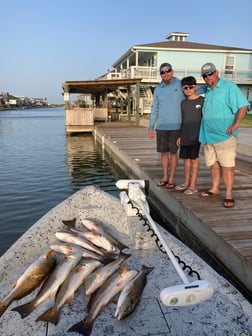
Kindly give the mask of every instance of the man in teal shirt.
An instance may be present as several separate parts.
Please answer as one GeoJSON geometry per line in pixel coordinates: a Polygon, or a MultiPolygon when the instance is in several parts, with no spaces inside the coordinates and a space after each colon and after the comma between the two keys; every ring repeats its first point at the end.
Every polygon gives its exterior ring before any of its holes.
{"type": "Polygon", "coordinates": [[[162,187],[163,186],[169,189],[173,189],[175,185],[174,179],[178,160],[177,152],[178,148],[176,144],[180,132],[181,116],[180,107],[181,101],[185,99],[181,86],[181,81],[177,78],[173,76],[174,72],[171,63],[163,63],[160,67],[160,73],[162,81],[159,84],[154,91],[149,127],[149,138],[153,139],[156,131],[157,151],[161,153],[161,160],[163,172],[163,176],[157,185],[162,187]],[[168,176],[168,167],[170,171],[168,176]]]}
{"type": "Polygon", "coordinates": [[[202,76],[207,86],[202,114],[203,113],[199,137],[199,141],[204,144],[204,150],[206,165],[210,167],[212,182],[212,187],[208,190],[203,192],[200,196],[206,197],[220,194],[220,181],[222,176],[226,189],[224,203],[224,207],[229,208],[233,207],[235,203],[233,196],[234,172],[237,144],[238,128],[247,111],[247,108],[249,104],[245,97],[236,84],[232,82],[219,77],[219,73],[214,64],[207,63],[202,66],[201,71],[202,76]]]}

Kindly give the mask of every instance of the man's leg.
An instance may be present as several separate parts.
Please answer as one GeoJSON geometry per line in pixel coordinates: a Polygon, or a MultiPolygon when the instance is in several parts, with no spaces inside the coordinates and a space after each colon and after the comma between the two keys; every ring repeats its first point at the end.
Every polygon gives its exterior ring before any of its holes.
{"type": "Polygon", "coordinates": [[[169,161],[168,152],[164,152],[162,153],[161,154],[161,160],[163,172],[163,179],[161,180],[165,181],[168,181],[168,171],[169,161]]]}
{"type": "Polygon", "coordinates": [[[172,185],[174,184],[175,175],[178,162],[178,158],[177,153],[173,154],[174,153],[170,153],[170,171],[169,184],[172,185]]]}
{"type": "Polygon", "coordinates": [[[209,188],[209,191],[215,194],[219,194],[220,192],[219,188],[220,184],[220,182],[222,174],[222,169],[218,161],[217,161],[210,167],[212,182],[212,186],[210,190],[209,188]]]}
{"type": "MultiPolygon", "coordinates": [[[[225,199],[233,200],[233,194],[234,176],[234,167],[222,167],[223,179],[226,189],[225,199]]],[[[227,208],[228,206],[232,206],[234,202],[224,202],[224,207],[226,204],[227,208]]]]}

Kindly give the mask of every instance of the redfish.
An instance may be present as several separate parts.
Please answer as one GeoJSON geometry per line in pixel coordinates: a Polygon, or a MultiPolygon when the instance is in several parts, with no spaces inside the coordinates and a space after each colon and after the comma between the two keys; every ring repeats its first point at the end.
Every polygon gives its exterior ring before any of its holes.
{"type": "Polygon", "coordinates": [[[30,302],[14,308],[12,310],[20,313],[22,319],[27,316],[40,305],[46,300],[50,297],[55,296],[59,288],[62,284],[72,269],[76,266],[79,261],[81,257],[80,255],[72,255],[66,257],[63,262],[58,264],[50,275],[43,284],[37,296],[30,302]]]}
{"type": "Polygon", "coordinates": [[[12,301],[21,299],[29,294],[34,290],[41,285],[42,281],[47,277],[54,267],[56,263],[56,259],[55,254],[52,250],[48,250],[45,254],[41,255],[37,260],[30,265],[19,279],[14,283],[12,291],[0,302],[0,317],[2,315],[11,303],[12,301]]]}
{"type": "Polygon", "coordinates": [[[49,309],[39,316],[35,321],[45,321],[57,324],[59,320],[59,315],[61,307],[66,303],[73,301],[74,294],[77,290],[83,283],[89,274],[102,265],[99,261],[90,261],[88,262],[84,262],[80,265],[76,266],[71,272],[60,288],[58,293],[56,297],[55,304],[49,309]]]}

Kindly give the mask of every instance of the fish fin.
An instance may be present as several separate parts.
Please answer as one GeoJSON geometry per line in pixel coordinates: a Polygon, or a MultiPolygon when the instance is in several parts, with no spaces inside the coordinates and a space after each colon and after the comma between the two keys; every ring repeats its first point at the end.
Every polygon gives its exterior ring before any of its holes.
{"type": "Polygon", "coordinates": [[[56,325],[58,323],[59,319],[59,310],[53,307],[52,307],[40,315],[36,320],[36,322],[39,321],[43,321],[50,322],[56,325]]]}
{"type": "Polygon", "coordinates": [[[70,294],[69,298],[68,296],[65,302],[68,303],[72,302],[74,297],[73,293],[71,296],[70,294]]]}
{"type": "Polygon", "coordinates": [[[75,228],[76,220],[76,218],[75,218],[71,220],[62,220],[63,224],[70,228],[75,228]]]}
{"type": "Polygon", "coordinates": [[[124,262],[122,268],[121,275],[124,275],[127,271],[127,266],[126,262],[124,262]]]}
{"type": "Polygon", "coordinates": [[[67,332],[77,332],[85,336],[87,336],[91,335],[92,330],[93,326],[93,321],[87,322],[86,322],[82,320],[81,321],[75,324],[70,328],[69,328],[67,332]]]}
{"type": "Polygon", "coordinates": [[[20,314],[22,319],[26,317],[33,311],[34,307],[32,304],[33,303],[29,303],[25,304],[12,308],[12,311],[16,311],[20,314]]]}

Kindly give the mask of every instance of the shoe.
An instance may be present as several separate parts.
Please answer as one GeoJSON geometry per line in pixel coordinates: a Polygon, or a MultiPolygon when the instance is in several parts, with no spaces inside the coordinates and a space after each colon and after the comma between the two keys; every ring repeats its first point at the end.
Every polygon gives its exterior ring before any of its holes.
{"type": "Polygon", "coordinates": [[[186,189],[184,193],[184,194],[188,195],[192,195],[197,193],[198,191],[198,189],[191,187],[190,187],[186,189]]]}
{"type": "Polygon", "coordinates": [[[173,183],[167,183],[166,189],[174,189],[175,188],[175,184],[173,183]]]}
{"type": "Polygon", "coordinates": [[[203,192],[199,195],[202,197],[206,197],[215,196],[219,195],[219,193],[214,193],[210,191],[208,191],[208,190],[203,192]]]}
{"type": "Polygon", "coordinates": [[[183,191],[187,189],[188,187],[187,188],[184,184],[180,184],[178,185],[174,188],[178,191],[183,191]]]}
{"type": "Polygon", "coordinates": [[[235,204],[235,200],[233,199],[226,199],[228,198],[224,199],[224,207],[227,208],[232,208],[234,205],[235,204]]]}
{"type": "Polygon", "coordinates": [[[168,183],[168,181],[160,180],[156,185],[160,187],[163,187],[167,185],[168,183]]]}

